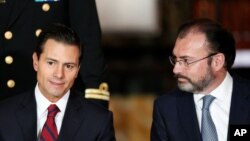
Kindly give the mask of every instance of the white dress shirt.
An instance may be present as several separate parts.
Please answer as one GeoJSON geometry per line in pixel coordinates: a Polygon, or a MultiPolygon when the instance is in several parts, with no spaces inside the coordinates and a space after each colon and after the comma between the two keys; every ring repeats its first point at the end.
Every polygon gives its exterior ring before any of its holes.
{"type": "MultiPolygon", "coordinates": [[[[218,137],[218,141],[227,141],[228,128],[229,122],[229,118],[231,101],[233,84],[233,80],[229,73],[227,73],[225,78],[221,84],[214,90],[209,94],[215,97],[215,98],[211,104],[210,107],[210,113],[213,121],[215,125],[218,137]]],[[[194,94],[194,99],[196,110],[197,115],[200,129],[201,129],[202,108],[203,104],[203,99],[202,99],[205,94],[194,94]]]]}
{"type": "Polygon", "coordinates": [[[49,100],[44,97],[39,89],[38,84],[37,84],[35,88],[35,97],[37,105],[37,133],[38,137],[39,137],[43,127],[47,119],[48,110],[46,109],[52,104],[56,104],[57,106],[60,110],[57,114],[55,118],[55,122],[57,127],[58,134],[60,133],[61,125],[62,127],[62,122],[65,112],[66,107],[69,97],[70,91],[67,92],[60,100],[55,103],[51,103],[49,100]]]}

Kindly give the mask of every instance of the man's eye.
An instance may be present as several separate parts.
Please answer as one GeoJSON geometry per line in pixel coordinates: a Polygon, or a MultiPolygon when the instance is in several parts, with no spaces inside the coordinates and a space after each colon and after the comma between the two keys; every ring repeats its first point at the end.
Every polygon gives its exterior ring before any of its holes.
{"type": "Polygon", "coordinates": [[[183,59],[183,62],[187,64],[191,63],[189,62],[191,61],[187,59],[183,59]]]}
{"type": "Polygon", "coordinates": [[[72,65],[66,65],[66,68],[69,70],[71,70],[75,67],[72,65]]]}
{"type": "Polygon", "coordinates": [[[47,64],[52,65],[55,63],[51,61],[47,61],[47,64]]]}

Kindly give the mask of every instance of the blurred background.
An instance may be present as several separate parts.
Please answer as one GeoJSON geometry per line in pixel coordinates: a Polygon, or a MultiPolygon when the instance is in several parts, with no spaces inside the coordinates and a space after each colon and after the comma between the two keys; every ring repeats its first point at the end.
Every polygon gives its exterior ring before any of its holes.
{"type": "Polygon", "coordinates": [[[250,79],[250,1],[248,0],[96,0],[103,36],[103,41],[102,43],[107,63],[107,80],[111,94],[110,109],[114,114],[114,121],[117,141],[149,141],[150,135],[150,128],[152,120],[152,114],[153,102],[156,97],[165,93],[176,86],[175,80],[172,75],[172,67],[168,61],[168,57],[171,53],[178,27],[184,22],[192,18],[203,17],[207,17],[218,21],[233,33],[236,40],[237,52],[236,58],[232,73],[236,73],[241,76],[250,79]]]}

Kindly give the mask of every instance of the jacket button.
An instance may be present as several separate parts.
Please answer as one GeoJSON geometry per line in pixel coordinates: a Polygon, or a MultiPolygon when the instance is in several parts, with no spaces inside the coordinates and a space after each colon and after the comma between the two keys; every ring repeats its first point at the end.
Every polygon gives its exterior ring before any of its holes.
{"type": "Polygon", "coordinates": [[[7,85],[9,88],[13,88],[15,85],[15,81],[11,79],[7,81],[7,85]]]}
{"type": "Polygon", "coordinates": [[[6,56],[5,59],[6,64],[12,64],[13,62],[13,57],[11,56],[6,56]]]}
{"type": "Polygon", "coordinates": [[[7,31],[4,33],[4,37],[9,40],[10,39],[14,36],[13,35],[11,31],[7,31]]]}
{"type": "Polygon", "coordinates": [[[42,31],[41,29],[37,29],[35,32],[36,37],[40,37],[39,36],[42,31]]]}
{"type": "Polygon", "coordinates": [[[48,3],[44,3],[42,6],[42,10],[45,12],[48,12],[50,9],[50,5],[48,3]]]}

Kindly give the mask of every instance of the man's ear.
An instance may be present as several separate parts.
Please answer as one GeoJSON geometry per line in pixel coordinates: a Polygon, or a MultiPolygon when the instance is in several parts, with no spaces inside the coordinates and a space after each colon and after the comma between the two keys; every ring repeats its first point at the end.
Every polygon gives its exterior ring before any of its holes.
{"type": "Polygon", "coordinates": [[[38,69],[38,57],[36,52],[34,52],[32,56],[33,60],[33,67],[36,72],[38,69]]]}
{"type": "Polygon", "coordinates": [[[225,61],[225,57],[224,54],[220,53],[216,54],[214,57],[213,55],[213,59],[212,64],[216,71],[218,71],[224,68],[225,61]]]}

